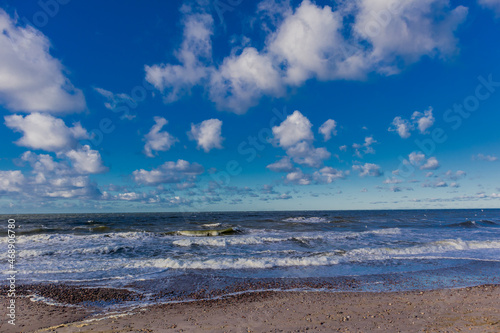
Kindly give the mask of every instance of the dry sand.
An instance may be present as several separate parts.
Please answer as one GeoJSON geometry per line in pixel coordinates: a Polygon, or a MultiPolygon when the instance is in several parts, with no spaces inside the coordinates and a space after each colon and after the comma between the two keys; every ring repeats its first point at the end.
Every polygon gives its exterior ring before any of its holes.
{"type": "MultiPolygon", "coordinates": [[[[17,298],[17,324],[15,328],[8,324],[3,315],[0,332],[32,332],[38,330],[42,332],[303,332],[457,332],[500,332],[500,285],[488,285],[469,288],[427,291],[374,293],[348,292],[329,293],[323,292],[265,292],[244,294],[217,300],[160,305],[133,310],[127,315],[116,317],[93,316],[84,309],[78,308],[49,306],[39,302],[32,302],[25,298],[17,298]]],[[[0,298],[1,308],[6,310],[7,298],[0,298]]]]}

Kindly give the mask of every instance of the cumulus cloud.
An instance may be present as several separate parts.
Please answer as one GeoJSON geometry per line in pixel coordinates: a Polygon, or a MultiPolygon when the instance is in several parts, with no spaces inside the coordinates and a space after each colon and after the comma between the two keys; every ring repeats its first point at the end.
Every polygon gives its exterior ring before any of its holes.
{"type": "Polygon", "coordinates": [[[6,126],[24,135],[15,144],[33,149],[39,149],[54,152],[64,151],[76,147],[79,140],[90,138],[87,132],[79,123],[74,123],[72,127],[67,127],[63,120],[54,117],[48,114],[36,113],[24,116],[18,115],[4,116],[6,126]]]}
{"type": "Polygon", "coordinates": [[[178,100],[182,95],[190,93],[192,87],[207,79],[209,74],[213,70],[205,64],[211,64],[212,52],[212,46],[211,37],[213,34],[213,19],[211,15],[204,12],[200,12],[198,8],[183,6],[181,10],[183,13],[183,41],[180,49],[175,52],[175,56],[179,63],[175,65],[169,64],[165,64],[145,66],[146,80],[159,90],[165,94],[165,102],[172,102],[178,100]]]}
{"type": "Polygon", "coordinates": [[[392,131],[394,131],[398,133],[400,137],[405,139],[411,136],[411,131],[412,127],[411,123],[407,120],[403,119],[399,116],[398,116],[396,117],[395,117],[392,123],[392,126],[387,130],[392,131]]]}
{"type": "Polygon", "coordinates": [[[431,157],[427,159],[425,155],[421,152],[413,152],[409,154],[408,160],[404,160],[404,163],[409,164],[411,164],[418,167],[422,170],[434,170],[439,169],[440,165],[438,161],[435,157],[431,157]]]}
{"type": "Polygon", "coordinates": [[[190,163],[184,160],[180,159],[177,162],[169,161],[157,168],[150,171],[142,169],[133,171],[133,178],[136,183],[144,185],[157,185],[165,183],[179,183],[185,181],[194,181],[196,177],[204,172],[204,168],[198,163],[190,163]]]}
{"type": "Polygon", "coordinates": [[[308,118],[298,111],[294,111],[293,115],[289,115],[279,126],[274,126],[272,129],[274,140],[279,146],[286,150],[287,155],[292,158],[294,162],[299,164],[317,168],[321,167],[324,160],[330,158],[331,154],[324,148],[315,148],[312,143],[314,136],[311,129],[312,125],[308,118]]]}
{"type": "Polygon", "coordinates": [[[298,170],[288,173],[286,176],[285,182],[290,183],[292,183],[300,185],[309,185],[311,182],[311,176],[303,173],[300,169],[296,169],[298,170]]]}
{"type": "Polygon", "coordinates": [[[296,110],[290,115],[278,126],[273,127],[272,130],[274,137],[278,142],[279,146],[286,148],[293,146],[301,141],[312,141],[314,138],[313,133],[311,129],[312,125],[308,118],[302,115],[302,113],[296,110]]]}
{"type": "Polygon", "coordinates": [[[336,121],[332,119],[328,119],[326,122],[321,125],[318,131],[318,132],[324,136],[324,140],[325,142],[331,139],[332,135],[335,136],[337,135],[337,131],[336,129],[337,125],[336,121]]]}
{"type": "Polygon", "coordinates": [[[89,145],[85,145],[77,150],[71,150],[65,153],[65,154],[71,161],[75,171],[81,174],[96,174],[106,172],[108,169],[103,165],[99,151],[91,150],[89,145]]]}
{"type": "Polygon", "coordinates": [[[283,158],[276,162],[268,165],[266,168],[270,169],[271,171],[278,172],[290,172],[294,170],[295,169],[291,161],[290,157],[283,157],[283,158]]]}
{"type": "Polygon", "coordinates": [[[479,153],[481,154],[473,155],[472,158],[473,161],[477,160],[482,161],[486,161],[493,162],[498,160],[498,157],[497,157],[493,155],[486,155],[479,153]]]}
{"type": "Polygon", "coordinates": [[[198,148],[202,148],[205,152],[209,152],[212,149],[222,149],[222,142],[224,139],[221,134],[222,121],[217,119],[211,119],[203,121],[199,124],[191,124],[191,129],[188,133],[189,139],[197,141],[198,148]]]}
{"type": "Polygon", "coordinates": [[[413,130],[418,129],[421,134],[427,134],[429,128],[433,126],[435,119],[433,115],[433,111],[432,107],[428,107],[430,108],[423,112],[415,111],[411,117],[411,121],[404,119],[400,116],[395,117],[391,125],[388,130],[391,132],[397,132],[400,137],[405,139],[410,137],[413,130]]]}
{"type": "Polygon", "coordinates": [[[341,32],[342,26],[342,18],[340,13],[333,11],[330,6],[317,6],[308,0],[304,0],[294,12],[287,15],[277,30],[270,38],[268,44],[270,53],[276,56],[280,62],[286,64],[283,80],[288,84],[296,86],[315,76],[321,80],[331,79],[340,76],[339,71],[345,70],[337,67],[342,66],[343,56],[341,46],[344,42],[341,32]]]}
{"type": "Polygon", "coordinates": [[[149,157],[154,157],[154,151],[168,151],[178,140],[166,131],[161,131],[164,126],[168,124],[168,122],[165,118],[161,117],[154,117],[155,124],[151,129],[144,137],[144,139],[146,142],[144,149],[145,154],[149,157]]]}
{"type": "MultiPolygon", "coordinates": [[[[101,197],[101,193],[95,183],[91,181],[88,175],[106,172],[108,169],[104,166],[99,152],[91,149],[88,145],[81,145],[79,140],[90,138],[87,132],[79,123],[75,123],[70,127],[65,124],[63,120],[54,117],[46,113],[33,113],[25,116],[13,115],[5,116],[5,124],[14,131],[22,133],[22,137],[15,143],[31,149],[42,150],[55,153],[56,159],[52,155],[44,154],[38,155],[30,151],[25,152],[20,159],[31,166],[31,174],[23,176],[24,181],[19,188],[19,198],[36,202],[44,199],[59,198],[71,199],[76,198],[97,199],[101,197]]],[[[21,173],[12,174],[20,177],[21,173]]]]}
{"type": "Polygon", "coordinates": [[[393,178],[388,178],[382,183],[387,184],[397,184],[402,183],[402,180],[401,179],[396,177],[391,177],[393,178]]]}
{"type": "Polygon", "coordinates": [[[354,2],[342,2],[335,7],[318,5],[308,0],[304,0],[293,9],[289,1],[278,1],[264,0],[257,7],[260,23],[253,26],[262,29],[267,36],[260,49],[247,44],[235,46],[218,67],[214,65],[211,58],[213,27],[213,20],[207,13],[184,5],[184,41],[175,54],[179,64],[165,64],[146,66],[146,79],[166,95],[166,101],[171,102],[188,93],[194,85],[203,85],[218,108],[241,114],[256,104],[262,96],[281,97],[288,87],[302,86],[307,80],[316,79],[324,81],[345,79],[354,80],[364,79],[368,73],[374,72],[384,75],[392,75],[402,70],[406,65],[417,61],[423,56],[443,58],[455,52],[457,41],[453,33],[465,19],[468,9],[460,5],[451,9],[447,0],[413,0],[401,2],[362,0],[354,2]]]}
{"type": "Polygon", "coordinates": [[[456,180],[463,178],[466,176],[466,172],[462,170],[459,170],[455,172],[448,170],[444,175],[444,177],[445,179],[456,180]]]}
{"type": "Polygon", "coordinates": [[[359,172],[359,176],[362,177],[370,176],[374,177],[378,177],[382,176],[381,167],[378,165],[371,163],[366,163],[363,165],[355,165],[351,168],[355,171],[359,172]]]}
{"type": "Polygon", "coordinates": [[[453,53],[456,49],[457,40],[454,35],[454,31],[466,18],[468,11],[466,7],[460,6],[450,9],[448,0],[435,0],[383,1],[361,0],[358,5],[359,11],[355,19],[354,29],[358,35],[369,42],[373,48],[367,57],[376,64],[377,71],[391,74],[399,71],[401,66],[395,59],[408,63],[414,62],[424,55],[433,56],[438,55],[445,56],[453,53]]]}
{"type": "Polygon", "coordinates": [[[433,112],[432,108],[427,109],[429,110],[424,111],[424,113],[423,113],[416,111],[413,114],[411,118],[416,124],[419,131],[423,134],[427,133],[427,129],[431,127],[434,123],[435,121],[435,117],[434,119],[432,111],[433,112]]]}
{"type": "Polygon", "coordinates": [[[21,158],[22,161],[29,163],[32,169],[30,176],[24,176],[25,180],[21,189],[20,194],[25,198],[29,198],[34,201],[46,199],[59,198],[70,199],[74,198],[97,199],[101,198],[101,193],[94,182],[91,181],[87,174],[105,171],[100,163],[100,158],[94,155],[92,151],[85,147],[84,150],[89,156],[80,156],[76,157],[76,164],[80,162],[85,163],[90,162],[90,166],[82,165],[78,167],[72,167],[66,160],[58,161],[54,160],[53,156],[45,154],[37,154],[30,151],[24,153],[21,158]]]}
{"type": "Polygon", "coordinates": [[[346,172],[330,167],[324,167],[314,173],[313,176],[314,180],[318,183],[327,184],[329,184],[339,179],[344,179],[349,173],[347,170],[346,172]]]}
{"type": "Polygon", "coordinates": [[[217,107],[222,110],[232,111],[238,114],[243,114],[251,107],[257,104],[260,98],[265,94],[280,97],[284,92],[279,73],[275,67],[270,56],[261,54],[254,47],[247,47],[238,55],[232,55],[225,58],[223,63],[218,70],[213,72],[210,82],[210,98],[215,102],[217,107]]]}
{"type": "Polygon", "coordinates": [[[365,142],[362,144],[353,143],[352,147],[355,151],[355,155],[359,157],[360,158],[362,158],[364,154],[374,154],[375,150],[373,149],[372,145],[378,142],[371,136],[369,137],[365,137],[365,142]]]}
{"type": "MultiPolygon", "coordinates": [[[[422,184],[422,187],[431,188],[439,188],[448,187],[448,184],[444,181],[435,181],[437,182],[427,183],[422,184]]],[[[458,186],[453,186],[456,187],[458,186]]],[[[454,182],[453,184],[455,184],[454,182]]]]}
{"type": "Polygon", "coordinates": [[[274,186],[267,184],[263,185],[263,186],[261,190],[261,193],[266,194],[277,194],[279,193],[274,190],[274,186]]]}
{"type": "Polygon", "coordinates": [[[494,11],[497,17],[500,16],[500,0],[478,0],[478,3],[482,6],[486,8],[490,9],[494,11]]]}
{"type": "Polygon", "coordinates": [[[16,170],[14,171],[0,171],[0,194],[10,192],[20,192],[22,187],[25,182],[25,178],[21,171],[16,170]]]}
{"type": "Polygon", "coordinates": [[[0,36],[0,103],[10,110],[14,111],[37,112],[50,112],[57,113],[84,110],[86,105],[82,91],[74,87],[70,81],[64,74],[65,70],[61,62],[50,55],[50,42],[44,34],[30,26],[22,27],[2,9],[0,9],[0,31],[4,32],[0,36]]]}
{"type": "Polygon", "coordinates": [[[439,168],[440,166],[439,162],[438,161],[435,157],[430,157],[424,164],[420,166],[420,169],[425,170],[435,170],[439,168]]]}
{"type": "Polygon", "coordinates": [[[127,192],[118,193],[114,195],[106,192],[102,194],[104,200],[116,201],[139,202],[145,204],[161,204],[162,207],[170,207],[189,206],[192,204],[192,200],[187,199],[176,196],[163,196],[157,191],[142,192],[126,191],[127,192]]]}
{"type": "Polygon", "coordinates": [[[329,159],[331,155],[324,147],[318,148],[313,147],[309,142],[302,141],[291,147],[286,150],[287,155],[293,158],[294,162],[302,165],[306,165],[310,167],[317,168],[321,167],[323,161],[329,159]]]}
{"type": "Polygon", "coordinates": [[[420,152],[412,152],[411,154],[410,152],[409,159],[410,163],[417,166],[422,164],[425,160],[426,159],[424,154],[420,152]]]}

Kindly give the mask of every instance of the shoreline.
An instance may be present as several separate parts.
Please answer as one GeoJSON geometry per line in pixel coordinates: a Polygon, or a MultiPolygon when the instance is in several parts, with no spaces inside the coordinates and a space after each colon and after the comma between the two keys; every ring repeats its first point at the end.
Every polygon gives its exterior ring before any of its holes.
{"type": "MultiPolygon", "coordinates": [[[[377,331],[423,331],[432,332],[455,329],[479,332],[496,332],[500,330],[500,285],[482,285],[474,287],[417,291],[376,292],[342,291],[256,291],[215,299],[152,305],[130,309],[123,309],[118,313],[96,313],[97,308],[90,306],[81,307],[48,305],[42,302],[34,302],[25,297],[17,297],[16,302],[16,326],[8,325],[6,319],[2,321],[0,328],[2,332],[186,332],[254,332],[305,331],[311,330],[315,332],[348,331],[368,332],[377,331]]],[[[105,301],[118,295],[128,299],[123,290],[101,289],[96,288],[93,293],[81,292],[88,299],[105,301]]],[[[8,299],[2,295],[0,302],[2,308],[6,308],[8,299]]],[[[71,293],[71,288],[65,291],[71,293]]]]}

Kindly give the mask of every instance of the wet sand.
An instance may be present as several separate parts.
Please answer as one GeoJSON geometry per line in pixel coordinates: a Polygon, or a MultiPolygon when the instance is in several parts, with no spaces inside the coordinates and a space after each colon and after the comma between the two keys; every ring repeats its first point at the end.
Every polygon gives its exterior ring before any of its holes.
{"type": "MultiPolygon", "coordinates": [[[[95,315],[93,305],[100,297],[103,302],[118,298],[131,299],[136,296],[125,296],[123,292],[103,289],[83,292],[71,298],[71,288],[64,290],[63,299],[70,297],[74,303],[87,305],[83,307],[64,307],[52,306],[39,302],[33,302],[26,298],[16,298],[16,327],[8,325],[3,315],[0,332],[120,332],[335,332],[455,332],[459,331],[476,332],[500,332],[500,285],[487,285],[468,288],[425,291],[371,293],[365,292],[268,292],[248,293],[216,300],[159,305],[132,310],[119,316],[95,315]]],[[[0,301],[1,308],[6,310],[7,300],[4,296],[0,301]]],[[[52,291],[53,295],[60,295],[60,290],[52,291]]],[[[52,292],[50,287],[42,292],[52,292]]]]}

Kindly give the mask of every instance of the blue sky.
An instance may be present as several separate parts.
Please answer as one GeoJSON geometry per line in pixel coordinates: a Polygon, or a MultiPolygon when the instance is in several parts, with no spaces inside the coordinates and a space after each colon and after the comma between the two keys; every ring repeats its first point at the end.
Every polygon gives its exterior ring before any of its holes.
{"type": "Polygon", "coordinates": [[[109,2],[66,0],[0,1],[0,110],[1,114],[0,211],[6,213],[68,212],[368,209],[500,208],[500,137],[498,129],[500,122],[500,0],[459,1],[425,0],[288,1],[284,0],[149,1],[147,5],[134,1],[109,2]]]}

